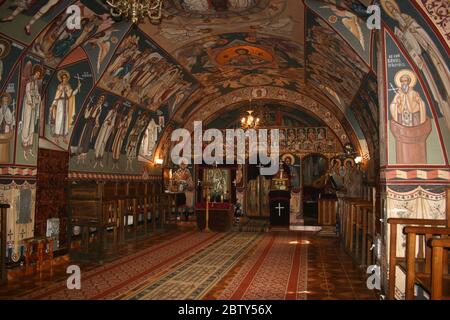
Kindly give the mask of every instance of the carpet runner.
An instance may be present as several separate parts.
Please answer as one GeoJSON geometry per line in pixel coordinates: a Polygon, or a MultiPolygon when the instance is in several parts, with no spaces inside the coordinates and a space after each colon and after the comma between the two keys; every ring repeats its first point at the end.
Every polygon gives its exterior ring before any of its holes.
{"type": "Polygon", "coordinates": [[[224,279],[222,283],[216,288],[215,293],[211,294],[206,298],[210,299],[213,298],[223,300],[277,300],[306,299],[308,270],[308,242],[302,239],[300,233],[277,232],[266,234],[264,238],[253,251],[251,255],[242,260],[241,264],[229,274],[228,279],[224,279]],[[219,287],[223,288],[222,292],[219,287]]]}
{"type": "Polygon", "coordinates": [[[308,264],[308,241],[304,240],[300,233],[286,232],[272,232],[266,233],[246,232],[212,233],[189,232],[181,234],[169,240],[83,273],[81,277],[82,290],[68,290],[65,281],[43,288],[21,297],[21,299],[111,299],[144,300],[156,299],[161,300],[207,299],[253,299],[257,300],[270,299],[306,299],[308,264]]]}
{"type": "Polygon", "coordinates": [[[262,236],[257,233],[229,233],[223,238],[218,240],[210,245],[202,251],[196,254],[172,270],[155,280],[151,280],[147,283],[143,284],[125,296],[120,297],[120,299],[139,300],[150,300],[154,299],[163,300],[190,300],[199,299],[219,281],[242,257],[246,253],[258,242],[262,236]]]}
{"type": "Polygon", "coordinates": [[[65,281],[55,284],[21,297],[21,299],[67,300],[112,299],[121,294],[128,292],[147,279],[164,271],[205,248],[215,241],[224,237],[224,234],[216,233],[210,233],[190,232],[179,235],[170,240],[117,260],[97,268],[81,274],[81,290],[68,290],[65,281]]]}

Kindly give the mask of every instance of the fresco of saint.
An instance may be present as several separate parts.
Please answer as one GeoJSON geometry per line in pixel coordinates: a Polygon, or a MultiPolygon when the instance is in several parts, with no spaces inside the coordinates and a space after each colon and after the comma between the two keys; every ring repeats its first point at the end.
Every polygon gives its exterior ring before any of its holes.
{"type": "Polygon", "coordinates": [[[103,163],[103,159],[107,143],[112,133],[117,115],[118,109],[121,103],[116,103],[108,112],[105,118],[102,122],[102,124],[94,146],[95,154],[95,160],[94,169],[98,166],[102,168],[104,167],[103,163]]]}
{"type": "Polygon", "coordinates": [[[57,88],[50,110],[50,123],[52,127],[52,135],[56,138],[67,138],[70,129],[73,125],[76,103],[75,98],[81,87],[81,83],[79,79],[77,89],[73,90],[69,82],[70,78],[70,74],[65,70],[60,70],[57,75],[60,82],[57,88]]]}
{"type": "Polygon", "coordinates": [[[25,67],[24,76],[26,82],[24,96],[23,95],[22,116],[19,125],[20,136],[23,149],[23,155],[25,160],[28,160],[28,156],[36,157],[35,156],[32,151],[35,142],[34,136],[37,132],[36,127],[38,123],[40,106],[42,101],[41,92],[43,73],[43,67],[40,65],[34,65],[32,68],[29,61],[25,67]],[[27,76],[27,75],[27,74],[31,68],[31,75],[27,76]]]}
{"type": "Polygon", "coordinates": [[[416,83],[416,79],[413,73],[404,72],[398,74],[396,82],[400,86],[390,107],[391,114],[395,122],[408,127],[417,126],[425,122],[427,119],[425,103],[420,96],[420,94],[413,89],[416,83]]]}
{"type": "Polygon", "coordinates": [[[123,144],[130,125],[133,118],[134,109],[130,107],[130,109],[126,116],[122,118],[118,125],[118,129],[116,134],[115,134],[112,146],[112,151],[113,165],[112,169],[119,169],[119,161],[123,144]]]}
{"type": "Polygon", "coordinates": [[[10,133],[14,130],[15,124],[15,109],[11,106],[12,102],[11,94],[5,93],[0,96],[0,134],[6,134],[10,133]]]}
{"type": "Polygon", "coordinates": [[[105,105],[105,101],[106,97],[103,94],[98,97],[96,102],[93,105],[92,103],[87,106],[84,113],[84,117],[85,123],[81,135],[79,139],[77,150],[77,162],[85,163],[90,146],[95,134],[95,129],[100,127],[100,117],[102,109],[105,105]]]}
{"type": "Polygon", "coordinates": [[[444,116],[448,126],[450,129],[450,99],[449,95],[450,89],[450,71],[447,64],[448,58],[443,57],[432,38],[428,34],[416,20],[410,16],[401,12],[397,3],[392,0],[383,0],[381,3],[384,9],[389,16],[398,22],[399,26],[395,28],[395,34],[407,50],[417,66],[423,73],[428,81],[431,90],[434,97],[438,103],[441,111],[444,116]],[[433,71],[428,65],[433,65],[436,71],[433,71]]]}
{"type": "Polygon", "coordinates": [[[413,89],[418,81],[413,71],[405,69],[398,72],[395,77],[395,82],[398,88],[395,96],[390,105],[390,111],[392,118],[390,127],[396,142],[396,160],[397,164],[427,164],[427,146],[426,141],[431,132],[432,128],[431,122],[427,115],[426,106],[419,93],[413,89]]]}
{"type": "Polygon", "coordinates": [[[145,157],[152,157],[154,153],[158,139],[158,135],[161,130],[161,125],[156,123],[152,118],[146,130],[142,143],[142,152],[145,157]]]}

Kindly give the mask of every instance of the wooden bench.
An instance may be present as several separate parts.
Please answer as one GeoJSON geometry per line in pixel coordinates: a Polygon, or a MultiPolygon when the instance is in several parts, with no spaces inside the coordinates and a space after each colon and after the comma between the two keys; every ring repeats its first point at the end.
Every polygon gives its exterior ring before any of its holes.
{"type": "MultiPolygon", "coordinates": [[[[395,299],[395,295],[396,275],[395,276],[396,267],[399,266],[402,270],[406,270],[406,253],[405,257],[401,257],[397,256],[398,227],[399,225],[408,226],[419,226],[426,227],[424,226],[437,227],[447,227],[447,220],[418,219],[396,218],[391,218],[387,221],[390,227],[389,250],[389,291],[388,295],[389,299],[395,299]]],[[[424,255],[422,251],[420,251],[416,259],[418,264],[423,264],[425,259],[424,255]]]]}
{"type": "Polygon", "coordinates": [[[370,231],[373,211],[373,203],[367,200],[356,198],[349,198],[344,200],[344,206],[342,214],[343,232],[343,239],[346,250],[351,254],[354,259],[358,261],[363,265],[367,262],[367,258],[370,247],[368,243],[370,231]]]}
{"type": "Polygon", "coordinates": [[[407,236],[406,249],[406,283],[405,288],[406,300],[414,300],[414,285],[418,284],[428,292],[432,294],[432,264],[437,273],[434,278],[436,287],[437,284],[439,289],[435,289],[435,296],[439,296],[442,298],[443,294],[450,298],[450,279],[448,273],[448,258],[447,251],[443,251],[443,243],[439,242],[435,242],[435,255],[433,258],[432,248],[429,244],[438,239],[433,238],[437,236],[446,238],[450,233],[450,228],[424,227],[414,227],[408,226],[404,228],[404,232],[407,236]],[[425,257],[423,261],[416,259],[417,240],[419,240],[419,255],[421,246],[425,247],[425,257]],[[441,283],[445,284],[443,292],[441,283]],[[443,269],[445,265],[446,270],[443,269]]]}

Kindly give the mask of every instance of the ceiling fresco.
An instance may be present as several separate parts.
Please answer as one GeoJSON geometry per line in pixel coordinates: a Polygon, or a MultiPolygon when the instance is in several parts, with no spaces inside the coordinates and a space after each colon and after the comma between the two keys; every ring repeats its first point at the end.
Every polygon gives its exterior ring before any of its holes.
{"type": "Polygon", "coordinates": [[[304,67],[304,57],[303,46],[291,41],[276,37],[265,35],[245,33],[233,33],[209,37],[195,42],[174,52],[174,57],[195,77],[206,87],[210,87],[210,93],[215,92],[225,93],[238,88],[252,86],[272,85],[282,87],[291,87],[299,86],[303,83],[304,67]]]}
{"type": "Polygon", "coordinates": [[[164,104],[169,104],[171,113],[195,90],[198,85],[194,79],[168,55],[150,40],[147,36],[137,29],[133,29],[130,33],[126,35],[122,42],[116,51],[113,59],[100,81],[100,86],[104,89],[118,94],[123,97],[154,111],[164,104]]]}
{"type": "Polygon", "coordinates": [[[322,19],[311,12],[308,13],[308,25],[309,33],[306,47],[307,63],[306,71],[307,75],[307,80],[323,89],[325,93],[331,97],[334,102],[344,110],[351,102],[357,91],[361,85],[364,77],[370,69],[349,45],[322,19]],[[339,73],[334,72],[339,69],[339,73]]]}
{"type": "MultiPolygon", "coordinates": [[[[227,33],[248,32],[278,35],[302,43],[304,39],[304,4],[300,1],[274,0],[265,0],[209,1],[205,0],[205,4],[198,7],[203,7],[207,10],[189,10],[190,6],[169,4],[166,10],[166,18],[158,25],[144,24],[140,26],[149,36],[169,52],[173,51],[192,42],[205,37],[227,33]],[[212,9],[214,3],[218,4],[220,2],[226,4],[228,9],[219,11],[212,9]],[[233,9],[235,6],[246,9],[241,10],[233,9]]],[[[171,3],[184,3],[188,1],[171,1],[171,3]]],[[[203,1],[189,1],[191,3],[203,3],[203,1]]]]}
{"type": "Polygon", "coordinates": [[[31,49],[32,53],[45,59],[47,65],[51,67],[56,67],[59,63],[72,49],[77,47],[95,35],[102,33],[113,25],[114,21],[107,12],[96,12],[85,5],[80,0],[75,3],[81,8],[81,29],[77,30],[68,30],[66,25],[69,14],[64,12],[56,17],[51,23],[47,25],[33,42],[31,49]]]}
{"type": "MultiPolygon", "coordinates": [[[[163,22],[157,26],[146,22],[134,27],[125,21],[114,22],[109,15],[103,1],[68,1],[40,0],[29,4],[12,18],[12,14],[18,6],[16,2],[6,0],[1,6],[0,19],[18,21],[0,41],[5,49],[0,54],[3,65],[0,82],[3,92],[9,85],[11,96],[19,90],[16,101],[16,117],[22,116],[22,80],[13,77],[13,71],[27,63],[23,57],[28,57],[45,68],[46,78],[41,84],[43,108],[34,130],[36,137],[44,138],[58,148],[71,150],[75,158],[73,166],[77,167],[79,140],[85,125],[87,111],[102,91],[107,97],[104,111],[98,119],[102,120],[117,103],[124,105],[116,110],[118,124],[128,122],[126,107],[133,112],[133,124],[144,110],[149,111],[149,122],[158,128],[157,145],[172,119],[178,127],[195,118],[205,118],[209,112],[221,113],[219,109],[243,100],[258,99],[277,93],[277,100],[299,98],[294,103],[302,104],[304,94],[308,93],[312,100],[324,108],[322,116],[343,143],[351,141],[358,148],[372,150],[377,140],[372,134],[378,122],[373,105],[376,100],[376,91],[363,98],[359,92],[366,80],[373,60],[371,34],[363,25],[366,7],[371,1],[331,0],[327,1],[245,0],[198,1],[173,0],[166,5],[163,22]],[[63,74],[67,75],[66,87],[72,90],[74,107],[69,111],[72,116],[62,130],[56,116],[58,88],[63,85],[63,74]],[[68,15],[61,9],[72,3],[79,5],[83,16],[81,30],[69,31],[64,23],[68,15]],[[44,5],[46,9],[40,14],[36,8],[44,5]]],[[[14,158],[26,163],[20,145],[14,158]]],[[[127,141],[125,136],[121,151],[125,159],[127,141]]],[[[110,140],[123,134],[112,131],[110,140]]],[[[104,153],[113,152],[110,141],[104,153]]],[[[95,156],[87,155],[93,166],[96,161],[95,156]]],[[[95,149],[94,138],[87,149],[95,149]]],[[[1,27],[14,24],[5,20],[1,27]]],[[[154,155],[153,149],[147,153],[154,155]]]]}
{"type": "Polygon", "coordinates": [[[326,21],[342,38],[352,46],[352,47],[364,61],[368,65],[370,65],[371,53],[371,47],[372,31],[366,27],[366,20],[345,8],[341,8],[341,6],[346,4],[341,1],[336,1],[336,4],[329,4],[323,1],[317,0],[304,0],[307,6],[326,21]]]}
{"type": "Polygon", "coordinates": [[[298,92],[281,88],[267,86],[269,87],[247,88],[238,89],[233,92],[217,97],[215,99],[198,106],[196,110],[188,115],[181,118],[177,117],[176,118],[182,126],[186,126],[189,129],[193,129],[193,121],[204,121],[209,122],[218,115],[218,109],[221,109],[221,113],[226,113],[236,105],[248,102],[250,95],[256,100],[270,101],[277,103],[286,103],[301,109],[305,110],[313,116],[322,120],[333,131],[340,141],[343,146],[351,142],[356,148],[360,147],[358,140],[350,124],[343,113],[337,109],[329,108],[306,95],[298,92]]]}
{"type": "MultiPolygon", "coordinates": [[[[166,8],[166,17],[160,27],[145,23],[133,28],[126,22],[116,22],[111,19],[102,1],[49,1],[31,3],[22,10],[16,10],[17,4],[7,0],[2,6],[5,20],[16,19],[22,21],[25,29],[8,31],[8,36],[19,39],[17,44],[5,38],[3,60],[13,62],[2,70],[2,85],[8,80],[16,58],[25,50],[29,58],[45,67],[46,80],[40,84],[40,95],[43,102],[43,113],[35,115],[34,142],[40,135],[57,148],[70,150],[72,155],[71,168],[82,171],[84,162],[90,163],[87,167],[102,172],[112,169],[117,170],[117,164],[108,160],[114,153],[112,145],[114,140],[123,137],[123,144],[115,147],[121,155],[118,167],[127,167],[127,145],[131,130],[115,131],[115,126],[135,123],[144,110],[150,111],[148,120],[161,131],[173,116],[191,118],[199,105],[205,105],[229,93],[232,101],[251,98],[241,96],[239,89],[258,87],[276,88],[280,100],[291,92],[307,90],[305,65],[310,59],[305,53],[304,33],[306,12],[303,4],[285,0],[213,1],[171,1],[166,8]],[[70,31],[64,23],[68,16],[61,8],[73,3],[80,6],[83,17],[80,30],[70,31]],[[111,130],[104,129],[104,146],[96,145],[103,124],[97,124],[88,141],[82,141],[91,115],[97,121],[113,120],[111,130]],[[60,105],[58,100],[65,87],[70,94],[67,105],[60,105]],[[100,95],[104,92],[105,102],[92,115],[94,102],[100,95]],[[36,8],[45,4],[47,8],[39,14],[36,8]],[[68,119],[61,121],[61,114],[68,114],[68,119]]],[[[33,164],[33,150],[24,145],[16,148],[15,162],[33,164]]],[[[331,92],[338,90],[330,85],[325,89],[318,87],[316,99],[322,102],[331,97],[319,91],[331,92]]],[[[340,140],[347,140],[350,134],[340,124],[337,129],[340,140]]],[[[27,84],[26,78],[13,85],[19,89],[27,84]]],[[[266,93],[256,90],[252,99],[259,99],[266,93]]],[[[22,92],[20,91],[15,105],[20,106],[22,92]]],[[[18,109],[16,114],[21,117],[25,110],[18,109]]],[[[29,61],[20,61],[21,68],[29,61]]],[[[158,131],[158,141],[164,133],[158,131]]],[[[148,154],[156,154],[150,149],[148,154]]]]}
{"type": "Polygon", "coordinates": [[[67,8],[71,4],[75,2],[74,0],[49,0],[25,1],[5,0],[0,6],[0,23],[1,29],[7,31],[7,35],[25,44],[30,44],[43,29],[57,16],[67,8]]]}
{"type": "Polygon", "coordinates": [[[215,18],[222,18],[233,17],[239,15],[248,15],[260,12],[268,7],[271,1],[267,0],[170,0],[166,2],[165,9],[167,12],[175,15],[180,15],[192,18],[202,18],[206,17],[215,18]]]}

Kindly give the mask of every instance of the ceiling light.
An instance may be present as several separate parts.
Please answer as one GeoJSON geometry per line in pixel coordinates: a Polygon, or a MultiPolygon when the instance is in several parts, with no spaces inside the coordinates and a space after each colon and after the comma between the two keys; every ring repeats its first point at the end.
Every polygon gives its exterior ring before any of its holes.
{"type": "Polygon", "coordinates": [[[131,21],[132,23],[136,23],[142,20],[147,16],[148,16],[151,22],[155,24],[160,23],[162,15],[162,8],[164,0],[107,0],[107,3],[111,8],[110,12],[113,17],[124,17],[131,21]]]}

